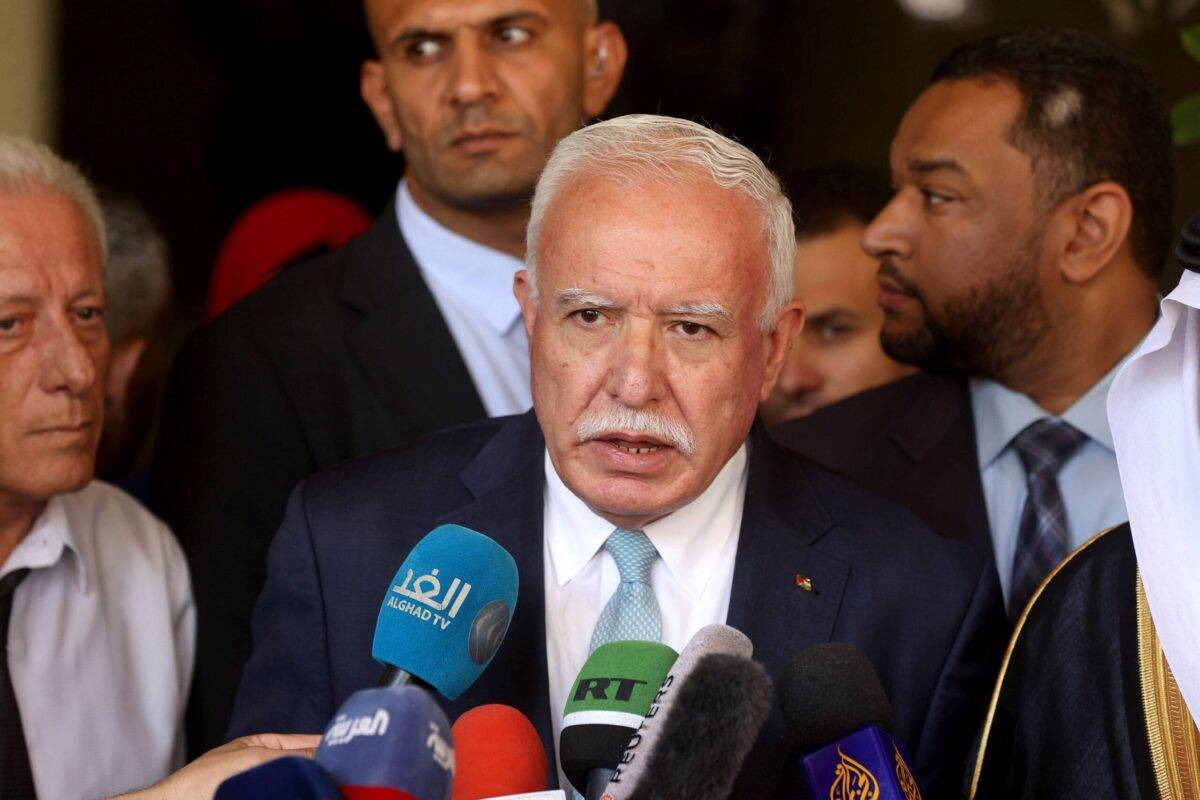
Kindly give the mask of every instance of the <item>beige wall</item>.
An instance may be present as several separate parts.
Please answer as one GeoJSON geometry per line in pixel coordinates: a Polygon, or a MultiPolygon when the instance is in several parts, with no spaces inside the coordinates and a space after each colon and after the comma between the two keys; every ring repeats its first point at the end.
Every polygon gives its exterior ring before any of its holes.
{"type": "Polygon", "coordinates": [[[0,0],[0,131],[23,134],[52,144],[56,134],[56,38],[54,26],[57,8],[57,0],[0,0]]]}

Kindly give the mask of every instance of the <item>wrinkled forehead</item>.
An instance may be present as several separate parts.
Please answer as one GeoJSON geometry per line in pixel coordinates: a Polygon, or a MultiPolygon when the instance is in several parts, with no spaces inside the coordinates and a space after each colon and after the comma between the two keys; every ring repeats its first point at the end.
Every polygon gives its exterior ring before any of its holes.
{"type": "Polygon", "coordinates": [[[0,300],[18,297],[26,300],[79,295],[85,293],[102,295],[104,291],[103,267],[96,234],[83,212],[65,195],[40,191],[0,191],[0,300]]]}
{"type": "Polygon", "coordinates": [[[738,189],[721,187],[710,179],[694,175],[643,175],[586,170],[572,176],[550,202],[540,234],[539,284],[580,285],[591,279],[673,281],[681,285],[706,285],[753,295],[766,279],[769,257],[761,216],[753,201],[738,189]]]}
{"type": "Polygon", "coordinates": [[[502,19],[531,14],[555,21],[578,21],[584,19],[585,13],[580,10],[586,3],[582,0],[364,0],[364,10],[369,31],[378,51],[382,52],[390,42],[408,30],[447,33],[465,27],[481,27],[502,19]]]}

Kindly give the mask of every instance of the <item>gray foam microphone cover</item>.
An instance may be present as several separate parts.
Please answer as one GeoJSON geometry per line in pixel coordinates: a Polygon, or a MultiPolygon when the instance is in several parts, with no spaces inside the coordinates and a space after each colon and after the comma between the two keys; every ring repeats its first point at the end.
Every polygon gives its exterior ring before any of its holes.
{"type": "Polygon", "coordinates": [[[702,658],[708,655],[724,655],[750,659],[753,653],[753,644],[745,634],[727,625],[715,624],[700,629],[686,645],[672,667],[648,713],[631,739],[619,764],[602,797],[605,800],[627,800],[632,796],[635,788],[645,775],[651,753],[663,730],[663,725],[678,694],[678,689],[695,670],[702,658]]]}

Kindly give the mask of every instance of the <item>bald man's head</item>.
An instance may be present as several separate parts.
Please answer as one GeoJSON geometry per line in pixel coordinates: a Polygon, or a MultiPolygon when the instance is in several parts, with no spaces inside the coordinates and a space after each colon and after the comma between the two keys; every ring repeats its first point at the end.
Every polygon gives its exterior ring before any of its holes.
{"type": "Polygon", "coordinates": [[[539,172],[557,142],[580,126],[582,121],[601,114],[618,87],[627,52],[621,32],[612,22],[596,22],[597,0],[364,0],[366,15],[379,56],[363,65],[361,91],[392,150],[404,153],[409,190],[425,209],[438,204],[461,211],[491,214],[497,210],[527,208],[539,172]]]}

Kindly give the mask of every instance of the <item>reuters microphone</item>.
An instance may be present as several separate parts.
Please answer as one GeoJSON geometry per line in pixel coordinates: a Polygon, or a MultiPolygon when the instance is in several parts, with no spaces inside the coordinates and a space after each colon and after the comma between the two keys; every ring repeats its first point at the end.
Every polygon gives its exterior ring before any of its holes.
{"type": "Polygon", "coordinates": [[[602,796],[603,800],[683,800],[694,797],[718,800],[728,796],[745,757],[750,752],[771,706],[771,683],[763,667],[749,659],[754,649],[749,639],[739,631],[726,625],[710,625],[697,632],[684,648],[661,685],[649,710],[630,740],[602,796]]]}
{"type": "Polygon", "coordinates": [[[216,791],[213,800],[259,800],[267,797],[282,800],[343,800],[343,796],[332,779],[320,766],[310,759],[297,756],[290,756],[270,761],[233,776],[222,782],[216,791]]]}
{"type": "Polygon", "coordinates": [[[483,800],[500,797],[520,796],[533,797],[546,791],[548,780],[548,758],[539,735],[527,717],[515,708],[500,704],[490,704],[470,709],[457,719],[451,729],[456,755],[456,769],[453,783],[452,800],[483,800]]]}
{"type": "Polygon", "coordinates": [[[401,565],[388,590],[378,616],[372,650],[373,657],[385,667],[380,686],[398,686],[415,679],[431,687],[450,700],[458,698],[477,679],[498,651],[514,612],[519,588],[516,563],[505,549],[485,535],[458,525],[441,525],[421,539],[401,565]]]}
{"type": "Polygon", "coordinates": [[[450,800],[455,764],[455,754],[448,720],[438,704],[427,692],[415,685],[358,691],[345,701],[325,732],[316,754],[316,761],[330,775],[346,800],[450,800]]]}
{"type": "Polygon", "coordinates": [[[640,641],[619,641],[601,645],[588,658],[574,683],[566,702],[559,740],[559,753],[562,769],[570,783],[588,800],[597,800],[615,770],[628,742],[649,709],[658,689],[678,656],[672,648],[656,642],[640,641]]]}
{"type": "Polygon", "coordinates": [[[837,799],[874,798],[878,800],[921,800],[921,793],[910,768],[905,745],[886,732],[892,728],[891,707],[874,666],[859,649],[849,644],[827,643],[802,650],[780,673],[779,691],[783,714],[797,750],[805,754],[801,763],[812,797],[837,799]]]}

